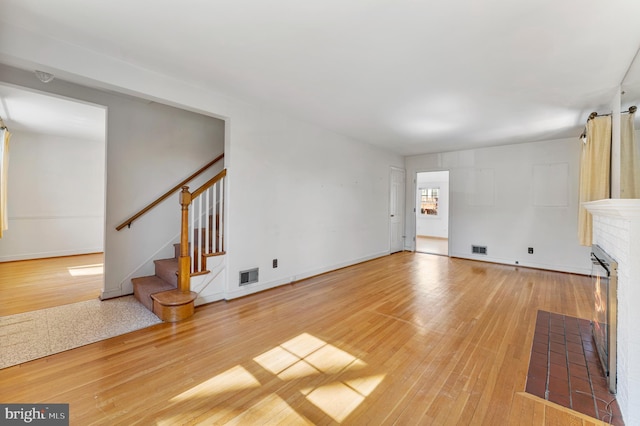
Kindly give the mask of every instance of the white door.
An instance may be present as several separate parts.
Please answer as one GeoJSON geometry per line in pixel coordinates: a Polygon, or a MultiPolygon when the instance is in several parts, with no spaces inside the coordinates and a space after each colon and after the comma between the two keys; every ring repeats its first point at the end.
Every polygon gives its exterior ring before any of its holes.
{"type": "Polygon", "coordinates": [[[390,184],[390,252],[393,253],[404,250],[404,214],[405,192],[405,170],[393,167],[391,169],[390,184]]]}

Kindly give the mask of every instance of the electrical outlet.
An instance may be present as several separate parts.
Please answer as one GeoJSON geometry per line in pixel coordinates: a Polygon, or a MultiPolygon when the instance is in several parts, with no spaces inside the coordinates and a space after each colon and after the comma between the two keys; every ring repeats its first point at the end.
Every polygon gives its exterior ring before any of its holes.
{"type": "Polygon", "coordinates": [[[272,263],[272,267],[275,268],[279,267],[278,266],[278,259],[273,259],[272,263]]]}
{"type": "Polygon", "coordinates": [[[532,247],[528,247],[528,254],[533,254],[534,252],[534,248],[532,247]]]}

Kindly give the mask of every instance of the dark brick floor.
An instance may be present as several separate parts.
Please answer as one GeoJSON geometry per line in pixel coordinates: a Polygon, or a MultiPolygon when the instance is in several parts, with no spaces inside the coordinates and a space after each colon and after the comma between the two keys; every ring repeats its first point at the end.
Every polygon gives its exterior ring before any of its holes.
{"type": "Polygon", "coordinates": [[[544,311],[538,311],[526,387],[526,392],[614,425],[624,425],[615,396],[609,393],[605,376],[599,361],[592,337],[590,321],[544,311]]]}

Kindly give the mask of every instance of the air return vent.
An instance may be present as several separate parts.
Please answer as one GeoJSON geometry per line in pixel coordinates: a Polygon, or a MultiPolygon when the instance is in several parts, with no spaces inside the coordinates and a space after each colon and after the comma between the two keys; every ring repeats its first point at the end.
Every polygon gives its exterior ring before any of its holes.
{"type": "Polygon", "coordinates": [[[487,255],[487,248],[486,246],[482,246],[472,245],[472,253],[475,254],[487,255]]]}
{"type": "Polygon", "coordinates": [[[239,272],[239,283],[241,286],[250,284],[258,282],[258,273],[259,269],[258,268],[254,268],[254,269],[247,270],[239,272]]]}

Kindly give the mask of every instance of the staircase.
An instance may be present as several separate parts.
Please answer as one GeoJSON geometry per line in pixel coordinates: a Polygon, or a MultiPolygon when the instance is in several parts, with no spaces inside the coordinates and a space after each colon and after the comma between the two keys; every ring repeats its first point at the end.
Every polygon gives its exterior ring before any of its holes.
{"type": "Polygon", "coordinates": [[[135,298],[164,321],[173,322],[179,321],[187,318],[193,315],[194,311],[194,302],[198,294],[191,291],[184,293],[178,289],[178,259],[180,256],[180,243],[174,244],[174,258],[155,260],[155,275],[135,278],[132,279],[135,298]]]}
{"type": "MultiPolygon", "coordinates": [[[[188,186],[183,186],[180,195],[180,203],[182,211],[180,229],[180,243],[174,244],[174,257],[166,259],[154,260],[155,275],[135,278],[131,280],[136,298],[163,321],[176,322],[188,318],[194,314],[195,302],[199,294],[190,290],[191,276],[208,274],[207,259],[212,256],[224,255],[223,217],[224,207],[224,185],[226,174],[226,168],[193,192],[189,192],[188,186]]],[[[131,224],[131,220],[122,224],[121,229],[131,224]]]]}

